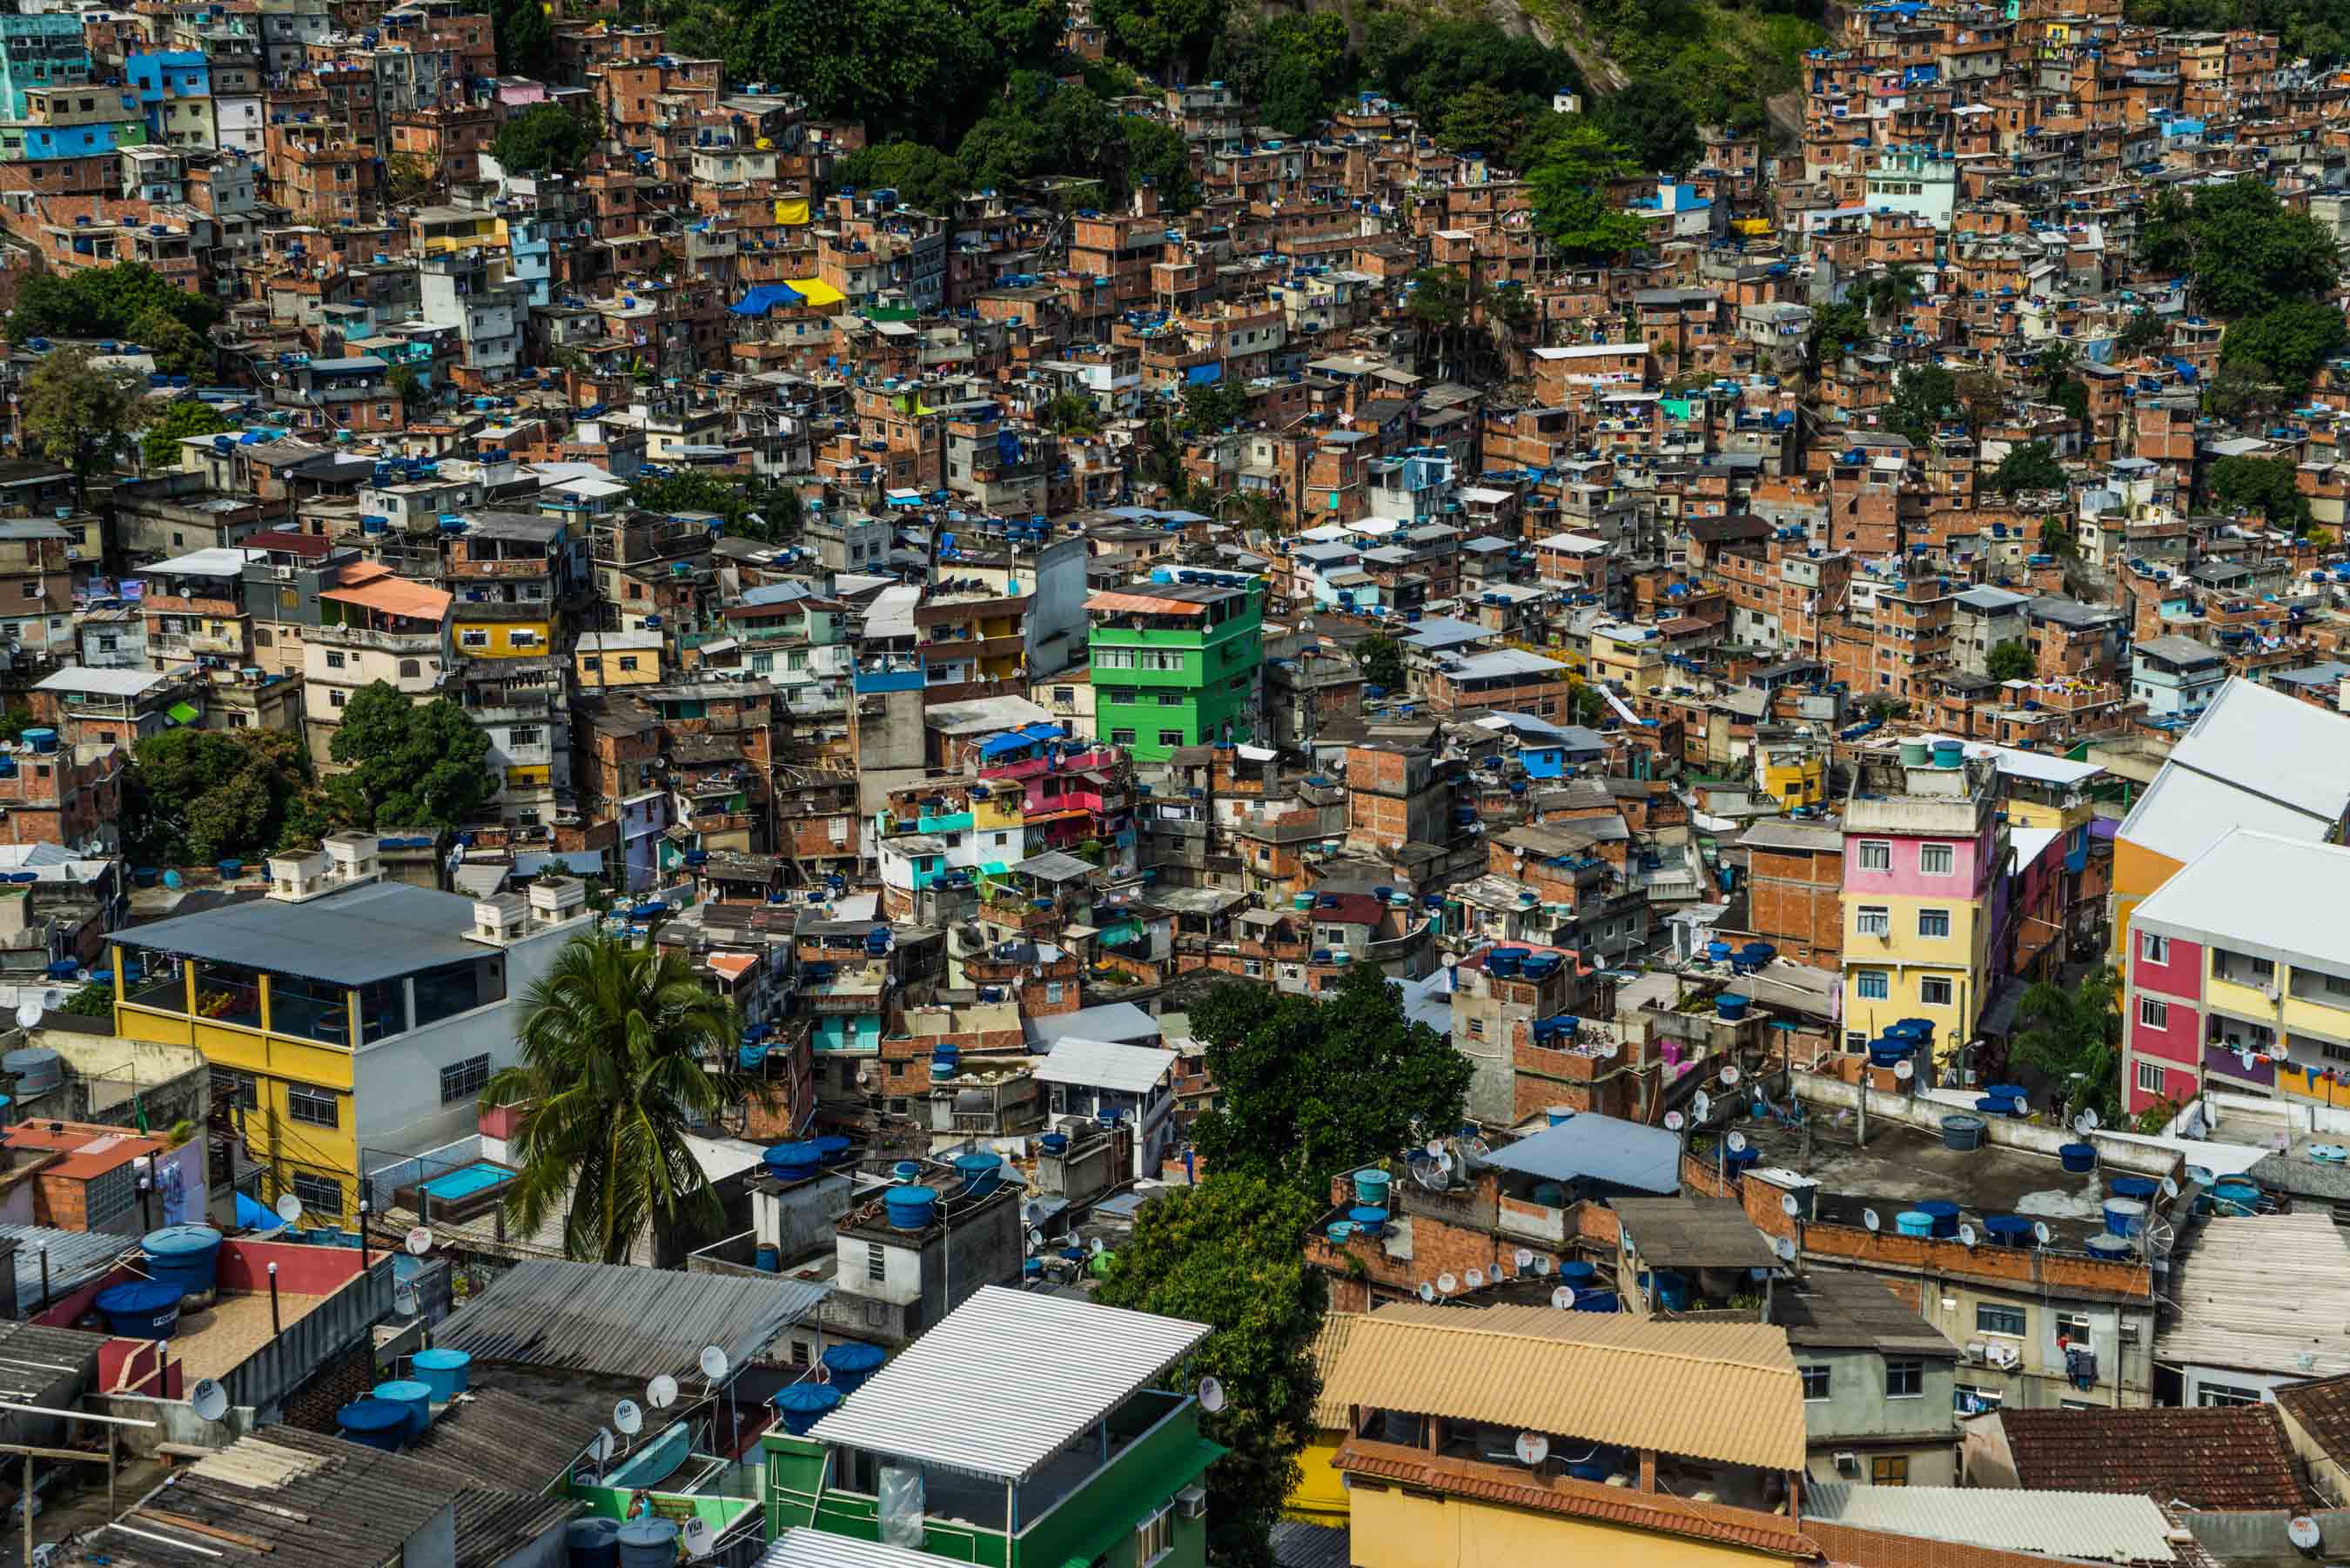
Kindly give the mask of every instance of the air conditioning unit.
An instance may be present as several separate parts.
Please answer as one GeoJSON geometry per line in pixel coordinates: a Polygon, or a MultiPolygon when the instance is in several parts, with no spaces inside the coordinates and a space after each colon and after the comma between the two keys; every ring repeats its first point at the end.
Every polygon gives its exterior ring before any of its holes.
{"type": "Polygon", "coordinates": [[[1180,1516],[1186,1519],[1200,1519],[1205,1514],[1207,1495],[1203,1485],[1193,1484],[1183,1489],[1176,1496],[1176,1505],[1180,1516]]]}
{"type": "Polygon", "coordinates": [[[1856,1452],[1849,1450],[1841,1450],[1835,1453],[1833,1457],[1834,1468],[1839,1471],[1856,1471],[1859,1464],[1859,1458],[1856,1452]]]}

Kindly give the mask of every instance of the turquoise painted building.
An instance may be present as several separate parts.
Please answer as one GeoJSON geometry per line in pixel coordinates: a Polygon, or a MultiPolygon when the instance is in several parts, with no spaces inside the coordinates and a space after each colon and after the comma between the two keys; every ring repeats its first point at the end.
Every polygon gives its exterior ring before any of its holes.
{"type": "Polygon", "coordinates": [[[27,112],[26,91],[34,88],[87,83],[91,78],[91,60],[79,16],[74,13],[26,15],[0,15],[0,119],[23,119],[27,112]]]}
{"type": "Polygon", "coordinates": [[[1154,571],[1150,584],[1096,595],[1087,604],[1094,616],[1089,642],[1097,735],[1145,762],[1165,762],[1178,747],[1251,742],[1258,739],[1263,651],[1263,580],[1237,574],[1184,569],[1154,571]]]}
{"type": "Polygon", "coordinates": [[[1199,1402],[1174,1386],[1154,1386],[1209,1334],[1207,1325],[1107,1307],[1040,1291],[985,1286],[828,1410],[793,1417],[806,1429],[795,1435],[781,1422],[764,1436],[769,1565],[827,1568],[850,1559],[872,1565],[880,1554],[835,1549],[834,1541],[902,1548],[917,1568],[941,1558],[994,1568],[1063,1568],[1071,1563],[1117,1568],[1205,1568],[1205,1469],[1226,1450],[1201,1435],[1199,1402]]]}

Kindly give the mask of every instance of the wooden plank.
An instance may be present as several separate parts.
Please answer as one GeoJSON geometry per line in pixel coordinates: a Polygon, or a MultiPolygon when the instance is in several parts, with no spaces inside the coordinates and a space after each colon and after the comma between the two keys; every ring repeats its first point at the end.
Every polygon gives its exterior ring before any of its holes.
{"type": "Polygon", "coordinates": [[[181,1514],[150,1507],[133,1510],[133,1515],[201,1536],[238,1545],[267,1554],[274,1554],[276,1548],[274,1542],[232,1531],[181,1514]]]}

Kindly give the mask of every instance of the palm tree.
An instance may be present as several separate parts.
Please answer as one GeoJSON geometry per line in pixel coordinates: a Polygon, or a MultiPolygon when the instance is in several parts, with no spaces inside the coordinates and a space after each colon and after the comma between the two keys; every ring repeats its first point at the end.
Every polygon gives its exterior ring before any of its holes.
{"type": "Polygon", "coordinates": [[[736,1021],[730,1004],[708,992],[680,952],[633,948],[614,939],[585,935],[571,939],[525,998],[519,1064],[499,1071],[485,1088],[484,1104],[521,1107],[510,1142],[520,1173],[504,1204],[507,1223],[529,1235],[561,1210],[565,1254],[575,1261],[625,1262],[648,1227],[712,1232],[723,1220],[723,1208],[685,1140],[688,1129],[767,1093],[764,1081],[735,1071],[736,1021]]]}
{"type": "Polygon", "coordinates": [[[2088,973],[2073,992],[2044,981],[2031,985],[2022,997],[2017,1016],[2022,1027],[2012,1041],[2011,1056],[2043,1071],[2064,1096],[2071,1109],[2094,1108],[2110,1124],[2119,1113],[2121,1025],[2115,973],[2102,967],[2088,973]]]}

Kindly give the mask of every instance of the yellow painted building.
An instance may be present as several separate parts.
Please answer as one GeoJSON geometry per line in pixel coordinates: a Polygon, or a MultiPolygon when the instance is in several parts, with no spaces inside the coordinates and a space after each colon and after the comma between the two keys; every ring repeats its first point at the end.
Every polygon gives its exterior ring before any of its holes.
{"type": "Polygon", "coordinates": [[[1950,1045],[1969,1040],[1985,1002],[1988,925],[1979,902],[1946,896],[1870,895],[1862,902],[1846,893],[1844,927],[1845,1029],[1876,1038],[1890,1024],[1913,1016],[1935,1021],[1938,1061],[1950,1045]]]}
{"type": "Polygon", "coordinates": [[[595,631],[583,633],[574,649],[575,682],[583,690],[656,684],[662,679],[662,635],[657,630],[595,631]]]}
{"type": "Polygon", "coordinates": [[[1311,1351],[1324,1379],[1324,1388],[1316,1400],[1313,1416],[1314,1430],[1299,1458],[1301,1476],[1284,1505],[1285,1517],[1324,1526],[1345,1526],[1349,1521],[1349,1499],[1342,1472],[1334,1466],[1337,1452],[1347,1438],[1347,1406],[1329,1397],[1328,1381],[1354,1324],[1362,1320],[1362,1314],[1327,1312],[1311,1351]]]}
{"type": "Polygon", "coordinates": [[[1760,746],[1757,771],[1762,790],[1788,808],[1824,804],[1826,797],[1827,775],[1825,753],[1816,748],[1767,744],[1760,746]]]}
{"type": "Polygon", "coordinates": [[[454,640],[460,656],[472,659],[500,659],[546,658],[554,649],[553,610],[531,609],[519,616],[514,614],[517,607],[507,605],[472,604],[461,599],[454,604],[452,620],[454,640]]]}

